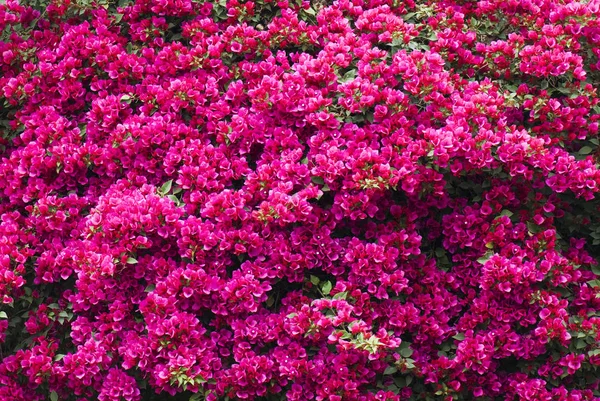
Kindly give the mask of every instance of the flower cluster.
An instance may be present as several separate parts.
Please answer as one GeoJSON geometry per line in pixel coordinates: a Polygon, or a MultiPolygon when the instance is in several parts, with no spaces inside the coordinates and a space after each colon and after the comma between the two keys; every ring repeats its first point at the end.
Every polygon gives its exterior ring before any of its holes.
{"type": "Polygon", "coordinates": [[[135,401],[163,399],[335,401],[469,400],[600,401],[600,202],[600,0],[425,0],[7,0],[0,3],[0,401],[135,401]]]}

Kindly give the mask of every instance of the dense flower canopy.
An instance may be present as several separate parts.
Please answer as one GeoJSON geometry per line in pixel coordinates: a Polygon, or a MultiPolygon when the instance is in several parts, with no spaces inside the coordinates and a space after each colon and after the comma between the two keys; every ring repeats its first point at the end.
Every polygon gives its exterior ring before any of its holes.
{"type": "Polygon", "coordinates": [[[495,400],[574,401],[600,400],[600,250],[599,169],[600,0],[405,0],[217,0],[6,0],[0,7],[0,401],[280,400],[305,401],[495,400]]]}

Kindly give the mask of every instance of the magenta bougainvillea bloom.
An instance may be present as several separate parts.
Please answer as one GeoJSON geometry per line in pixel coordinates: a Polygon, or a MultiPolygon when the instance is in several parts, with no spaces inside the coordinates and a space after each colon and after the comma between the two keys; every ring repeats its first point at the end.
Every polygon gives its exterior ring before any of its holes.
{"type": "Polygon", "coordinates": [[[407,0],[7,0],[0,3],[0,401],[149,401],[153,400],[344,401],[585,401],[600,400],[600,50],[600,0],[407,0]]]}

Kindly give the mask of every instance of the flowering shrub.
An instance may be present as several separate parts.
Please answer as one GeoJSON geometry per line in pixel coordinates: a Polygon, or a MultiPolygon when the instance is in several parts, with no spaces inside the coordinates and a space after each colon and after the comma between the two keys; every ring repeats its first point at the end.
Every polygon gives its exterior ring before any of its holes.
{"type": "Polygon", "coordinates": [[[0,11],[0,401],[269,400],[390,401],[411,400],[600,400],[600,202],[600,139],[597,132],[600,119],[600,0],[444,0],[440,1],[354,0],[317,1],[283,0],[5,0],[0,11]]]}

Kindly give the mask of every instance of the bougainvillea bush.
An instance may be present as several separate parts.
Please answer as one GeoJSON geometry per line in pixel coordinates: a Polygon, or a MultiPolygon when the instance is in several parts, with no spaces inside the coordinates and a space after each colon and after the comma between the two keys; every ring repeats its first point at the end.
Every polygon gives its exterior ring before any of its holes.
{"type": "Polygon", "coordinates": [[[273,400],[318,401],[487,400],[576,401],[600,400],[600,137],[600,0],[535,0],[337,0],[333,1],[261,0],[5,0],[0,9],[0,401],[273,400]]]}

